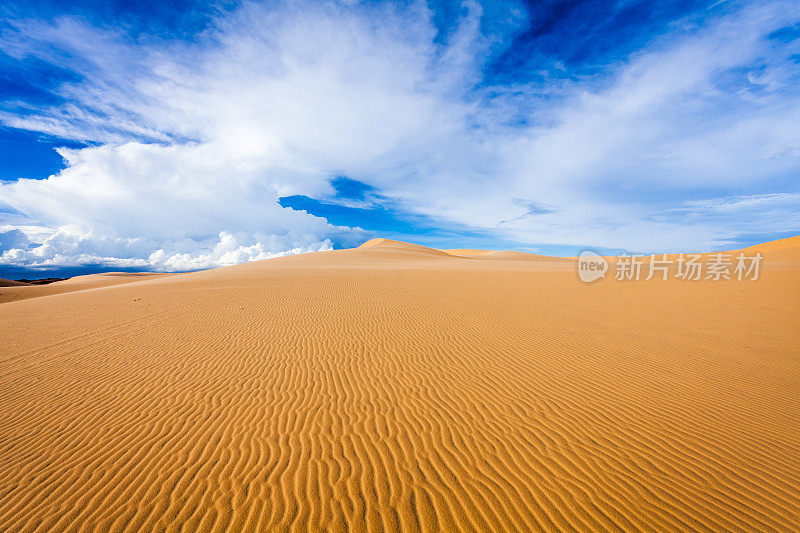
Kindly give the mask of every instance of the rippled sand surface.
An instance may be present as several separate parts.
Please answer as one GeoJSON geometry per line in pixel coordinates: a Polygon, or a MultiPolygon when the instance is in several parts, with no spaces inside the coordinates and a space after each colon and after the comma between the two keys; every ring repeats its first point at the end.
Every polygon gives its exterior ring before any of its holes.
{"type": "MultiPolygon", "coordinates": [[[[800,529],[800,242],[794,239],[761,246],[766,262],[759,281],[579,282],[574,261],[468,250],[446,252],[379,239],[362,248],[289,257],[210,271],[97,284],[0,303],[0,530],[199,531],[407,531],[648,530],[787,531],[800,529]]],[[[2,294],[32,287],[4,287],[2,294]]]]}

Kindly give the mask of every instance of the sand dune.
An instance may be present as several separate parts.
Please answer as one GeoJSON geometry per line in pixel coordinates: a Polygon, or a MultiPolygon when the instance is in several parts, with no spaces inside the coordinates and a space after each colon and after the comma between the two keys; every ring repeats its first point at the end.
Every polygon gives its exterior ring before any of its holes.
{"type": "Polygon", "coordinates": [[[28,286],[30,285],[26,283],[13,280],[4,279],[0,278],[0,287],[11,287],[28,286]]]}
{"type": "Polygon", "coordinates": [[[797,236],[761,244],[743,249],[742,252],[751,255],[758,252],[770,258],[771,262],[776,263],[778,262],[795,264],[800,263],[800,236],[797,236]]]}
{"type": "Polygon", "coordinates": [[[636,530],[797,531],[800,524],[800,267],[787,266],[786,257],[798,257],[798,240],[782,248],[762,247],[766,262],[759,281],[579,282],[572,259],[482,261],[395,241],[378,241],[357,249],[317,253],[5,303],[0,306],[0,527],[9,531],[131,530],[238,531],[422,531],[636,530]],[[777,253],[781,268],[770,265],[777,253]]]}
{"type": "Polygon", "coordinates": [[[555,262],[564,261],[565,258],[538,255],[525,252],[505,250],[498,251],[490,250],[460,249],[448,249],[442,251],[454,256],[482,259],[518,260],[546,262],[555,262]]]}
{"type": "Polygon", "coordinates": [[[441,257],[445,257],[449,255],[444,251],[415,244],[407,243],[399,241],[380,238],[367,241],[357,248],[359,249],[382,253],[395,252],[402,252],[404,258],[408,258],[410,254],[416,254],[429,255],[441,257]]]}
{"type": "Polygon", "coordinates": [[[140,273],[111,272],[107,273],[78,276],[65,280],[43,285],[35,285],[25,284],[5,286],[0,282],[0,303],[52,295],[100,288],[172,275],[157,273],[140,273]]]}

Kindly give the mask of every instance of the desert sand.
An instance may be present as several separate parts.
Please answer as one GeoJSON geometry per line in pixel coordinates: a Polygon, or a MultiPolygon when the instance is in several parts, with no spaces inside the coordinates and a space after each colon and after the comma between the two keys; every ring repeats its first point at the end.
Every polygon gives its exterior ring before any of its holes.
{"type": "Polygon", "coordinates": [[[147,273],[107,272],[107,273],[77,276],[61,281],[40,285],[33,285],[10,280],[0,280],[0,303],[65,293],[99,288],[166,276],[174,274],[147,273]],[[7,286],[2,282],[8,282],[7,286]]]}
{"type": "Polygon", "coordinates": [[[461,250],[454,253],[380,239],[355,249],[300,255],[188,274],[140,278],[113,285],[101,280],[2,289],[27,293],[0,305],[0,525],[6,531],[134,530],[205,531],[416,531],[643,530],[800,531],[800,237],[752,248],[765,254],[765,263],[758,281],[579,281],[574,260],[461,250]],[[72,292],[29,292],[72,285],[72,292]]]}
{"type": "Polygon", "coordinates": [[[0,278],[0,288],[11,287],[15,287],[28,286],[28,284],[23,282],[12,280],[11,280],[0,278]]]}

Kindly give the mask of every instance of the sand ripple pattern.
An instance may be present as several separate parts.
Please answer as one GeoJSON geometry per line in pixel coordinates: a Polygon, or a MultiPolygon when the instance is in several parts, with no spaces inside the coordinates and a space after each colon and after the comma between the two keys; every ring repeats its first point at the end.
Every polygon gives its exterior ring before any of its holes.
{"type": "Polygon", "coordinates": [[[0,531],[47,531],[787,531],[800,529],[800,269],[769,272],[756,284],[663,282],[581,284],[571,269],[534,261],[476,260],[372,248],[292,258],[0,305],[0,531]]]}

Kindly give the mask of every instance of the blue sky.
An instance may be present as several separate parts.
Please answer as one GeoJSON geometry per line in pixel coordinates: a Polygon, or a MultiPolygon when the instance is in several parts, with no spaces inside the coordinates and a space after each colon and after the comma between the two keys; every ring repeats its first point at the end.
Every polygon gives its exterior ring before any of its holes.
{"type": "Polygon", "coordinates": [[[800,233],[800,8],[795,1],[774,1],[310,2],[71,2],[11,2],[0,7],[0,277],[29,277],[109,270],[183,270],[214,267],[294,253],[353,246],[377,235],[441,247],[475,247],[570,255],[587,248],[608,252],[700,251],[733,248],[800,233]]]}

